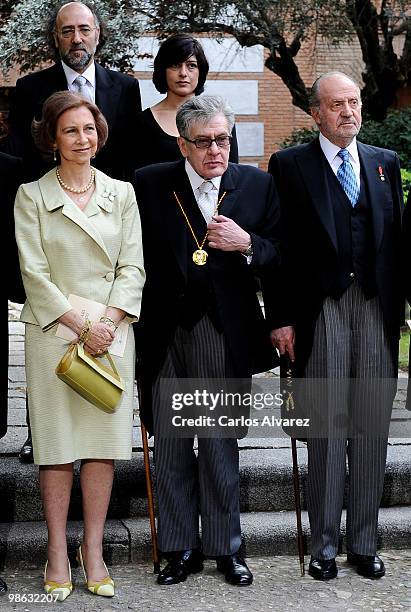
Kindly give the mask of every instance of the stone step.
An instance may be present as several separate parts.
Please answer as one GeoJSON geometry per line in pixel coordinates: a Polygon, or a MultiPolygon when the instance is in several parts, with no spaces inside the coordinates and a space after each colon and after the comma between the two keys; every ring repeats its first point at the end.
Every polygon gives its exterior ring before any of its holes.
{"type": "MultiPolygon", "coordinates": [[[[296,555],[296,576],[298,572],[296,533],[296,522],[294,512],[251,512],[242,514],[241,518],[244,548],[246,556],[296,555]]],[[[46,558],[47,531],[44,522],[22,522],[11,524],[0,524],[0,566],[15,567],[43,568],[46,558]]],[[[149,559],[151,555],[151,546],[149,522],[146,517],[107,520],[104,541],[104,554],[108,565],[120,565],[149,559]]],[[[378,535],[378,549],[400,549],[411,548],[411,507],[393,507],[380,509],[378,535]]],[[[69,521],[67,529],[68,543],[70,560],[75,564],[75,551],[81,541],[82,525],[81,521],[69,521]]],[[[302,520],[304,534],[305,552],[310,550],[310,540],[307,513],[303,511],[302,520]]],[[[340,551],[345,552],[345,512],[343,512],[341,530],[340,551]]]]}
{"type": "MultiPolygon", "coordinates": [[[[272,448],[244,448],[240,449],[240,503],[242,512],[288,511],[294,509],[291,454],[288,447],[272,448]]],[[[38,484],[38,467],[31,465],[22,465],[16,457],[4,456],[0,462],[0,477],[2,500],[0,507],[0,523],[30,521],[41,521],[43,516],[38,484]]],[[[116,462],[114,487],[108,515],[112,519],[146,516],[147,510],[143,455],[141,451],[133,453],[132,461],[120,461],[116,462]]],[[[409,485],[411,478],[410,454],[411,444],[395,444],[388,447],[387,463],[382,506],[386,507],[402,505],[411,505],[411,489],[409,485]]],[[[69,515],[70,520],[81,519],[81,499],[78,474],[79,464],[77,464],[69,515]]],[[[304,445],[300,445],[298,452],[300,470],[302,507],[306,508],[306,489],[307,453],[304,445]]],[[[284,446],[289,445],[289,440],[284,440],[284,446]]]]}

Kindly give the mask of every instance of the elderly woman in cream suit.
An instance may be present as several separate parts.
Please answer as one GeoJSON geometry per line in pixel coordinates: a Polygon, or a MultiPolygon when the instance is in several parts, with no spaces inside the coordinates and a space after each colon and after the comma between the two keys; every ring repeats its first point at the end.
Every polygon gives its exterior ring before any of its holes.
{"type": "Polygon", "coordinates": [[[57,323],[63,323],[79,337],[85,338],[85,348],[92,356],[104,353],[111,345],[119,322],[124,319],[130,323],[138,320],[143,285],[145,280],[138,209],[131,185],[111,178],[91,167],[90,161],[107,139],[107,123],[96,106],[78,95],[66,91],[53,94],[45,103],[41,122],[33,122],[33,133],[37,144],[44,153],[53,155],[58,165],[39,180],[19,187],[15,205],[15,221],[21,271],[27,297],[21,316],[26,325],[26,370],[35,462],[40,465],[40,486],[48,532],[48,561],[45,569],[44,586],[47,593],[52,592],[62,601],[73,591],[67,554],[66,525],[73,478],[73,461],[82,460],[80,479],[83,499],[84,535],[78,554],[88,589],[97,595],[114,596],[114,583],[109,575],[102,556],[103,533],[113,480],[113,459],[131,459],[132,437],[134,365],[134,333],[128,333],[124,357],[113,357],[126,386],[115,414],[104,413],[81,397],[56,376],[54,369],[68,347],[68,341],[55,336],[57,323]],[[105,304],[105,315],[89,327],[81,312],[74,309],[67,300],[70,293],[105,304]]]}

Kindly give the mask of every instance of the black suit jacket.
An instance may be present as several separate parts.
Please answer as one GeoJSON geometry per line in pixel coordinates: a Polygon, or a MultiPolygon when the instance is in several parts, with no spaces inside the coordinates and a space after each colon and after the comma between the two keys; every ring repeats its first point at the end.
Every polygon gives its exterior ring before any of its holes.
{"type": "MultiPolygon", "coordinates": [[[[139,85],[136,79],[118,72],[106,69],[96,63],[96,103],[106,119],[109,127],[109,136],[106,144],[97,156],[93,164],[111,177],[122,179],[131,179],[131,152],[137,143],[131,142],[130,133],[137,118],[137,114],[141,109],[141,103],[139,85]]],[[[17,80],[16,86],[10,109],[9,120],[11,131],[7,146],[7,152],[22,157],[24,161],[26,180],[36,180],[51,168],[44,161],[35,146],[31,134],[31,123],[33,118],[40,119],[44,102],[52,94],[58,91],[67,90],[67,82],[61,61],[49,68],[30,74],[17,80]]]]}
{"type": "MultiPolygon", "coordinates": [[[[14,231],[14,201],[17,189],[20,184],[21,164],[21,160],[0,152],[0,204],[6,224],[6,234],[7,238],[6,243],[7,249],[6,254],[6,288],[7,297],[13,301],[21,303],[25,301],[25,294],[21,279],[16,241],[14,231]]],[[[0,438],[7,432],[7,409],[8,383],[5,375],[6,371],[4,369],[4,381],[1,387],[0,408],[0,438]]],[[[8,331],[7,320],[2,325],[3,333],[3,337],[2,341],[3,349],[8,361],[8,331]]]]}
{"type": "Polygon", "coordinates": [[[21,277],[18,256],[18,252],[15,238],[14,221],[14,202],[17,190],[22,182],[22,164],[21,159],[0,152],[0,204],[3,211],[3,215],[6,220],[7,236],[7,298],[14,302],[20,303],[24,303],[25,299],[25,293],[21,277]]]}
{"type": "MultiPolygon", "coordinates": [[[[210,280],[215,297],[224,334],[230,350],[236,376],[249,377],[251,373],[268,369],[276,365],[276,356],[269,340],[269,332],[256,295],[256,283],[254,274],[262,274],[280,260],[276,236],[279,217],[279,209],[277,195],[272,177],[256,168],[230,163],[221,181],[220,194],[227,192],[219,210],[221,214],[231,218],[251,235],[254,252],[251,266],[241,253],[208,249],[210,280]]],[[[196,247],[173,194],[174,190],[183,204],[190,201],[195,204],[195,198],[184,167],[184,161],[149,166],[136,172],[134,184],[141,217],[145,265],[147,277],[144,289],[140,322],[136,326],[136,349],[140,360],[139,375],[142,394],[143,417],[150,430],[151,385],[163,363],[167,348],[173,339],[187,285],[187,244],[196,247]]]]}
{"type": "MultiPolygon", "coordinates": [[[[325,173],[327,161],[320,147],[319,140],[315,139],[311,143],[290,148],[274,154],[269,161],[269,171],[275,178],[280,197],[285,243],[285,264],[282,270],[281,295],[272,294],[267,305],[267,315],[273,329],[294,324],[296,331],[296,375],[302,374],[311,349],[315,323],[323,303],[333,282],[338,259],[337,234],[333,212],[332,199],[325,173]]],[[[393,360],[397,369],[398,338],[403,305],[401,297],[400,268],[401,251],[400,247],[401,219],[403,203],[398,156],[394,152],[357,142],[362,174],[368,189],[371,210],[375,258],[375,280],[387,330],[390,338],[393,360]],[[385,180],[381,180],[379,166],[382,170],[385,180]]]]}

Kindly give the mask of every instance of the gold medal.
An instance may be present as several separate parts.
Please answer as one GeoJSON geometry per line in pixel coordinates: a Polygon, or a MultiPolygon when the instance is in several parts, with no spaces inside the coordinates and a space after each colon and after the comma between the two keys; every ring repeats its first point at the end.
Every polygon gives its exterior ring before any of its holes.
{"type": "MultiPolygon", "coordinates": [[[[193,252],[192,258],[194,263],[199,266],[202,266],[206,264],[208,256],[208,254],[203,248],[205,244],[208,234],[208,230],[206,233],[201,243],[199,241],[193,230],[192,226],[184,209],[175,191],[173,194],[187,224],[188,229],[189,229],[196,244],[197,250],[193,252]]],[[[220,205],[226,194],[225,191],[220,198],[218,202],[213,216],[217,213],[220,205]]]]}
{"type": "Polygon", "coordinates": [[[200,266],[205,265],[208,257],[208,253],[204,250],[202,249],[198,249],[193,253],[192,258],[195,264],[200,266]]]}

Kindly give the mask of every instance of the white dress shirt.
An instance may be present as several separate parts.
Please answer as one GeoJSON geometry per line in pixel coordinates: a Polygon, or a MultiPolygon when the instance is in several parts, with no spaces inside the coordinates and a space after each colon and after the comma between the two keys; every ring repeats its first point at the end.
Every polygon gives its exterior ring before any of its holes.
{"type": "MultiPolygon", "coordinates": [[[[341,148],[331,142],[320,132],[319,140],[321,148],[335,175],[337,175],[338,168],[343,163],[342,159],[337,155],[341,148]]],[[[351,143],[345,148],[349,153],[349,160],[353,168],[357,182],[357,186],[360,187],[360,163],[355,136],[351,143]]]]}
{"type": "MultiPolygon", "coordinates": [[[[205,180],[209,180],[213,184],[213,189],[209,193],[209,198],[213,201],[214,205],[214,210],[216,209],[218,201],[218,197],[221,181],[222,176],[215,177],[211,179],[205,179],[199,175],[197,173],[190,164],[187,159],[185,162],[185,169],[187,174],[194,194],[197,202],[199,201],[200,195],[199,188],[205,180]]],[[[200,207],[200,209],[205,220],[208,224],[208,221],[203,212],[200,207]]]]}
{"type": "MultiPolygon", "coordinates": [[[[86,87],[89,93],[90,98],[95,102],[95,87],[95,65],[93,61],[88,68],[81,74],[87,81],[84,87],[86,87]]],[[[75,71],[68,66],[62,61],[62,65],[66,78],[69,91],[74,93],[78,93],[78,89],[74,81],[80,74],[75,71]]]]}
{"type": "MultiPolygon", "coordinates": [[[[218,196],[222,177],[220,176],[209,179],[205,179],[199,175],[198,175],[186,158],[185,165],[185,169],[187,174],[194,194],[197,202],[199,201],[200,195],[199,188],[205,180],[209,180],[213,185],[213,189],[209,192],[208,196],[214,199],[214,210],[216,209],[218,201],[218,196]]],[[[241,254],[247,259],[247,264],[251,264],[252,260],[252,256],[248,256],[243,253],[241,254]]],[[[207,224],[208,222],[203,210],[199,207],[202,214],[207,224]]],[[[219,214],[218,212],[215,214],[219,214]]]]}

